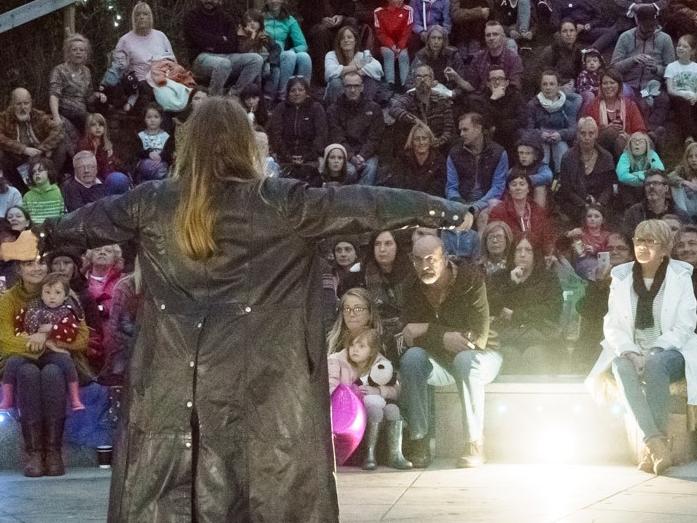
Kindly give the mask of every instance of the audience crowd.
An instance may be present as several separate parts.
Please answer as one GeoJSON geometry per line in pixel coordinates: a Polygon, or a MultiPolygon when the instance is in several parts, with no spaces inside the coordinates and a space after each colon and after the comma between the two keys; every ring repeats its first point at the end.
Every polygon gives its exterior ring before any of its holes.
{"type": "MultiPolygon", "coordinates": [[[[430,385],[458,384],[466,445],[457,466],[470,467],[483,463],[484,385],[500,374],[588,373],[603,349],[612,355],[601,371],[612,374],[646,436],[648,470],[666,469],[664,382],[684,377],[685,360],[680,353],[697,328],[693,287],[697,262],[697,101],[696,24],[685,25],[677,14],[690,11],[690,2],[607,2],[607,8],[589,1],[383,0],[302,2],[296,13],[282,0],[266,0],[262,8],[232,14],[217,0],[198,0],[183,19],[182,33],[187,49],[174,49],[144,1],[133,7],[130,31],[122,36],[111,53],[107,70],[94,74],[89,40],[71,33],[63,43],[64,61],[51,70],[49,99],[35,101],[29,85],[14,89],[0,122],[0,240],[13,241],[20,232],[111,195],[124,194],[140,183],[166,178],[177,159],[177,137],[186,131],[186,119],[209,96],[235,96],[246,110],[257,139],[265,175],[296,178],[316,187],[361,184],[421,191],[467,204],[474,224],[471,230],[380,231],[371,237],[338,238],[328,247],[321,245],[331,390],[352,384],[369,411],[364,468],[375,468],[378,426],[386,419],[391,465],[401,469],[429,464],[430,385]],[[372,375],[386,360],[396,370],[384,384],[372,375]],[[555,31],[549,46],[535,44],[544,26],[555,31]],[[679,154],[674,154],[676,138],[665,131],[670,124],[677,127],[679,154]],[[671,21],[671,35],[662,30],[660,20],[671,21]],[[405,423],[405,458],[402,454],[402,419],[405,423]],[[530,46],[540,51],[532,61],[530,46]]],[[[79,398],[69,395],[75,382],[121,385],[134,335],[141,284],[133,247],[125,243],[81,252],[66,244],[34,262],[0,262],[0,363],[5,371],[2,407],[19,406],[28,456],[27,475],[61,474],[59,447],[66,399],[79,409],[79,398]],[[70,311],[70,339],[61,339],[44,325],[23,325],[23,318],[49,290],[63,291],[57,280],[70,287],[57,306],[70,311]],[[43,390],[62,391],[49,400],[43,390]]]]}

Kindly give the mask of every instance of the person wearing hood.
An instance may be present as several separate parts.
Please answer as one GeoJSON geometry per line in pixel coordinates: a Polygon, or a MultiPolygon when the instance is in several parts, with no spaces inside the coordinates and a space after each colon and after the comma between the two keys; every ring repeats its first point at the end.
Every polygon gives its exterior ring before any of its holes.
{"type": "Polygon", "coordinates": [[[288,81],[286,89],[286,100],[276,106],[272,114],[269,126],[269,135],[272,151],[275,155],[282,169],[291,177],[305,180],[318,187],[321,183],[318,172],[318,160],[323,154],[328,135],[326,114],[322,106],[310,97],[310,87],[308,81],[302,77],[294,77],[288,81]]]}
{"type": "Polygon", "coordinates": [[[412,33],[409,39],[408,48],[411,56],[415,57],[416,53],[425,45],[428,39],[428,33],[431,28],[435,26],[441,27],[445,34],[446,39],[452,30],[452,25],[450,0],[412,0],[410,4],[413,10],[413,18],[412,33]]]}
{"type": "Polygon", "coordinates": [[[511,156],[514,158],[512,165],[508,175],[521,174],[529,178],[531,185],[531,196],[536,203],[542,208],[546,208],[547,191],[553,180],[553,174],[548,164],[543,160],[544,154],[542,143],[536,132],[523,132],[522,137],[518,140],[515,146],[515,154],[511,156]]]}
{"type": "MultiPolygon", "coordinates": [[[[517,140],[522,129],[526,128],[527,120],[527,112],[525,103],[520,92],[510,81],[503,67],[499,66],[492,66],[489,70],[487,84],[483,94],[474,95],[471,99],[471,105],[479,108],[486,121],[493,122],[492,139],[504,147],[509,155],[513,157],[517,140]]],[[[537,159],[542,160],[542,154],[537,159]]]]}
{"type": "Polygon", "coordinates": [[[375,185],[378,166],[378,158],[377,153],[384,130],[384,120],[382,110],[378,104],[365,98],[363,94],[363,79],[360,74],[353,72],[342,76],[344,92],[333,105],[329,107],[327,114],[330,142],[344,145],[347,156],[347,168],[349,180],[369,185],[375,185]]]}
{"type": "Polygon", "coordinates": [[[560,89],[559,75],[554,70],[547,70],[542,73],[540,81],[540,92],[533,99],[528,102],[528,123],[527,128],[537,130],[539,136],[543,142],[544,156],[544,161],[553,166],[556,173],[560,172],[562,159],[575,139],[577,115],[582,101],[580,96],[575,93],[566,93],[560,89]]]}
{"type": "Polygon", "coordinates": [[[464,93],[472,91],[473,87],[465,80],[465,66],[457,49],[448,45],[448,34],[444,27],[437,25],[431,25],[426,32],[425,46],[416,53],[412,62],[406,84],[408,90],[415,87],[416,70],[423,65],[427,65],[431,67],[434,73],[434,84],[431,88],[448,97],[455,98],[461,97],[464,93]]]}
{"type": "Polygon", "coordinates": [[[53,121],[50,115],[33,107],[33,101],[30,92],[23,88],[17,88],[12,91],[9,105],[5,112],[0,114],[0,166],[9,182],[23,194],[28,189],[17,168],[28,161],[31,157],[43,155],[52,159],[57,166],[61,166],[65,159],[64,134],[62,125],[53,121]]]}
{"type": "Polygon", "coordinates": [[[656,134],[656,142],[660,142],[665,131],[663,127],[667,117],[670,101],[667,93],[662,85],[666,66],[675,60],[675,50],[671,37],[661,30],[657,19],[658,11],[654,4],[634,6],[633,11],[638,26],[621,34],[612,55],[611,64],[622,74],[625,85],[631,87],[637,100],[650,130],[656,134]]]}
{"type": "Polygon", "coordinates": [[[32,218],[33,223],[40,226],[46,218],[53,217],[59,217],[66,211],[62,194],[58,185],[52,182],[55,177],[55,169],[52,162],[48,159],[43,157],[34,157],[29,161],[31,177],[31,187],[28,192],[23,195],[23,206],[28,211],[32,218]]]}

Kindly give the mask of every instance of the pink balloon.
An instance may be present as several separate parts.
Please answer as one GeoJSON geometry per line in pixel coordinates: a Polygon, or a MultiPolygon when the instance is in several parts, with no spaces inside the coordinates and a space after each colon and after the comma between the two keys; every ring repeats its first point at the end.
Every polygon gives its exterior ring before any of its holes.
{"type": "Polygon", "coordinates": [[[339,385],[332,394],[331,399],[332,427],[336,460],[338,465],[343,465],[353,453],[360,444],[366,428],[367,416],[361,393],[351,386],[345,385],[339,385]]]}

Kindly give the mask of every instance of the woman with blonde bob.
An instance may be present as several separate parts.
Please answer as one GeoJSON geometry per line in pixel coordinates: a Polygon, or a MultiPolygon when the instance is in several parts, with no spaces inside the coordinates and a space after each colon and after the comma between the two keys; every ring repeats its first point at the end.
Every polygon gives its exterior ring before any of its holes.
{"type": "Polygon", "coordinates": [[[694,333],[697,306],[691,280],[692,268],[689,264],[669,258],[673,244],[673,234],[668,225],[660,220],[645,220],[636,227],[633,240],[636,261],[613,267],[607,313],[604,320],[604,339],[601,343],[603,350],[589,376],[588,385],[597,385],[596,379],[611,370],[622,398],[642,433],[646,448],[639,465],[640,470],[661,474],[671,466],[670,444],[667,433],[669,413],[670,383],[687,377],[688,403],[697,403],[697,344],[694,333]]]}
{"type": "Polygon", "coordinates": [[[463,205],[416,193],[363,186],[314,189],[296,180],[264,177],[255,136],[244,109],[232,99],[209,96],[183,124],[173,178],[140,185],[125,195],[101,200],[56,220],[48,220],[42,234],[47,248],[65,243],[85,248],[134,240],[138,245],[144,288],[139,314],[139,329],[131,357],[127,390],[115,456],[109,512],[111,522],[150,521],[277,521],[338,522],[338,513],[330,423],[326,353],[322,325],[321,269],[316,242],[327,237],[419,225],[433,227],[472,223],[463,205]]]}
{"type": "Polygon", "coordinates": [[[404,150],[393,168],[393,175],[386,181],[386,186],[420,191],[433,195],[443,195],[445,190],[446,170],[446,160],[435,145],[436,138],[429,126],[420,119],[411,128],[405,143],[404,150]]]}

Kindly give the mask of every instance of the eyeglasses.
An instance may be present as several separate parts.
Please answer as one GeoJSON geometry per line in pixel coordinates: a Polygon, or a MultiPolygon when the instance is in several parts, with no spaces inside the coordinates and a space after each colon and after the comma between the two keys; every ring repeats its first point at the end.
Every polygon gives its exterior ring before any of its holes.
{"type": "Polygon", "coordinates": [[[629,247],[625,246],[621,245],[623,246],[609,246],[607,250],[610,252],[627,252],[629,251],[629,247]]]}
{"type": "Polygon", "coordinates": [[[661,242],[657,240],[649,238],[633,238],[633,242],[635,246],[651,247],[655,247],[661,244],[661,242]]]}
{"type": "Polygon", "coordinates": [[[359,89],[364,85],[362,84],[344,84],[344,88],[347,89],[359,89]]]}
{"type": "Polygon", "coordinates": [[[342,309],[345,314],[350,314],[352,313],[356,315],[363,313],[368,311],[368,308],[359,306],[354,307],[344,306],[342,309]]]}
{"type": "Polygon", "coordinates": [[[302,75],[293,75],[295,76],[291,76],[287,79],[291,80],[296,79],[304,79],[304,76],[302,75]]]}
{"type": "Polygon", "coordinates": [[[500,242],[498,241],[505,241],[506,239],[505,235],[501,235],[491,234],[487,237],[488,240],[500,242]]]}

